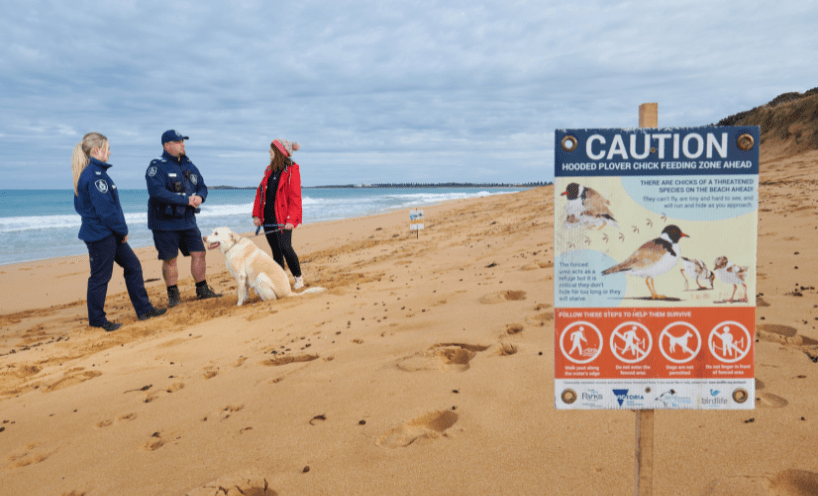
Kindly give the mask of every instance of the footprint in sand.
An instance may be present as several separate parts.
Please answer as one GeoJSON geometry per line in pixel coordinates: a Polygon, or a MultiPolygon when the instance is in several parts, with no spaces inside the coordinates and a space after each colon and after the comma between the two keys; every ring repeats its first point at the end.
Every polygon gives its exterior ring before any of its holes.
{"type": "Polygon", "coordinates": [[[547,322],[550,322],[554,320],[554,312],[545,312],[541,313],[527,316],[526,320],[533,325],[541,326],[545,326],[547,322]]]}
{"type": "Polygon", "coordinates": [[[21,468],[32,464],[39,463],[47,459],[51,454],[38,454],[30,457],[26,457],[18,460],[13,463],[9,468],[21,468]]]}
{"type": "Polygon", "coordinates": [[[244,405],[242,404],[240,405],[229,405],[206,417],[202,420],[208,421],[208,418],[213,418],[222,421],[227,420],[233,413],[238,412],[244,409],[244,405]]]}
{"type": "MultiPolygon", "coordinates": [[[[124,415],[120,415],[117,421],[122,422],[126,420],[132,420],[136,418],[136,413],[128,413],[124,415]]],[[[106,419],[99,422],[96,426],[101,429],[105,427],[109,427],[114,424],[114,421],[110,419],[106,419]]]]}
{"type": "Polygon", "coordinates": [[[456,413],[448,410],[432,412],[416,418],[390,430],[381,436],[375,443],[379,446],[385,448],[399,448],[406,447],[415,443],[430,442],[441,437],[448,437],[446,431],[456,423],[459,417],[456,413]]]}
{"type": "Polygon", "coordinates": [[[784,407],[788,405],[788,401],[781,397],[773,394],[767,393],[758,393],[757,398],[756,405],[762,407],[766,407],[779,408],[784,407]]]}
{"type": "Polygon", "coordinates": [[[166,392],[169,393],[173,393],[180,390],[184,388],[184,383],[180,382],[176,382],[167,388],[166,392]]]}
{"type": "Polygon", "coordinates": [[[496,353],[499,356],[508,356],[516,354],[518,351],[518,346],[508,343],[501,343],[497,346],[496,353]]]}
{"type": "Polygon", "coordinates": [[[779,472],[770,478],[770,488],[775,494],[785,496],[790,496],[813,495],[818,494],[818,473],[803,470],[790,469],[779,472]]]}
{"type": "Polygon", "coordinates": [[[480,352],[485,351],[489,346],[472,345],[459,343],[440,343],[432,346],[424,352],[420,352],[400,360],[396,365],[399,370],[413,372],[437,369],[446,372],[464,372],[470,368],[469,362],[480,352]]]}
{"type": "Polygon", "coordinates": [[[710,482],[703,493],[712,496],[730,496],[738,494],[744,495],[773,496],[802,496],[818,494],[818,474],[804,470],[788,469],[776,473],[772,475],[746,476],[734,476],[718,478],[710,482]]]}
{"type": "Polygon", "coordinates": [[[63,378],[43,388],[45,392],[51,392],[79,384],[102,375],[102,373],[98,371],[86,371],[72,375],[69,370],[63,378]]]}
{"type": "Polygon", "coordinates": [[[485,304],[495,304],[510,301],[521,301],[526,299],[526,291],[519,291],[509,290],[507,291],[502,291],[483,296],[479,301],[485,304]]]}
{"type": "Polygon", "coordinates": [[[32,453],[38,446],[38,443],[29,443],[15,453],[12,454],[6,459],[12,463],[8,468],[19,468],[41,462],[48,458],[53,453],[40,453],[36,454],[32,453]]]}
{"type": "Polygon", "coordinates": [[[520,270],[525,271],[537,270],[544,268],[549,268],[553,267],[553,263],[549,262],[533,262],[528,264],[527,264],[520,267],[520,270]]]}
{"type": "Polygon", "coordinates": [[[304,354],[306,355],[290,356],[285,356],[273,359],[263,360],[265,361],[259,362],[263,365],[268,366],[279,366],[286,365],[291,363],[306,362],[312,361],[317,359],[320,357],[318,355],[314,355],[304,354]]]}
{"type": "Polygon", "coordinates": [[[818,344],[816,340],[805,336],[799,335],[796,328],[787,325],[771,324],[763,324],[757,326],[757,336],[762,340],[797,346],[809,346],[818,344]]]}
{"type": "Polygon", "coordinates": [[[441,360],[441,369],[445,371],[451,370],[462,371],[468,370],[470,367],[469,363],[476,353],[460,347],[448,347],[435,350],[435,356],[441,360]]]}
{"type": "Polygon", "coordinates": [[[185,493],[185,496],[226,496],[230,495],[265,496],[278,496],[278,492],[269,487],[268,481],[263,476],[247,471],[237,474],[224,476],[185,493]]]}
{"type": "Polygon", "coordinates": [[[154,451],[162,447],[166,442],[156,433],[152,439],[142,444],[141,448],[146,451],[154,451]]]}
{"type": "Polygon", "coordinates": [[[520,323],[509,323],[511,324],[506,324],[505,329],[505,334],[510,335],[515,335],[521,333],[524,329],[524,325],[520,323]]]}

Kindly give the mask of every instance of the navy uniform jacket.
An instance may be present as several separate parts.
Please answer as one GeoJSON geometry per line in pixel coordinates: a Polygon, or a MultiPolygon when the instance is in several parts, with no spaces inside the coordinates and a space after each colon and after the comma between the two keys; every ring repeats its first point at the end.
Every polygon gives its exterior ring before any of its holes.
{"type": "Polygon", "coordinates": [[[129,233],[119,199],[117,187],[108,175],[107,170],[111,165],[91,157],[90,162],[80,175],[77,186],[77,194],[74,198],[75,209],[81,216],[82,220],[78,237],[87,242],[93,242],[102,240],[113,234],[120,241],[129,233]]]}
{"type": "Polygon", "coordinates": [[[200,172],[187,156],[182,156],[180,160],[163,151],[162,157],[152,160],[146,172],[146,179],[149,196],[148,207],[148,228],[152,230],[163,230],[172,231],[196,228],[195,213],[199,210],[189,206],[189,197],[195,194],[201,197],[203,202],[207,199],[208,191],[200,172]]]}

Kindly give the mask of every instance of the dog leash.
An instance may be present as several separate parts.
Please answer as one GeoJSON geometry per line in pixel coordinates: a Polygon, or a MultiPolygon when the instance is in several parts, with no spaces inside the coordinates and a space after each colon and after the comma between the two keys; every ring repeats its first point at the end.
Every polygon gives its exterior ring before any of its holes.
{"type": "MultiPolygon", "coordinates": [[[[263,227],[278,227],[278,229],[273,230],[269,231],[265,230],[264,233],[266,234],[270,234],[280,232],[282,231],[285,224],[263,224],[263,227]]],[[[257,226],[255,233],[256,237],[258,235],[262,228],[262,226],[257,226]]]]}

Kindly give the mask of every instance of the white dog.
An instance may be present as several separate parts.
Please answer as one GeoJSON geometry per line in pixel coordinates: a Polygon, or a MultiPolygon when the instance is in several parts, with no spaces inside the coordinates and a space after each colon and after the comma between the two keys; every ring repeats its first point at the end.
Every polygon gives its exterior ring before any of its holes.
{"type": "Polygon", "coordinates": [[[210,235],[202,237],[208,249],[213,249],[218,247],[225,256],[226,265],[231,274],[236,280],[238,287],[238,306],[242,305],[249,297],[248,288],[253,288],[263,301],[273,300],[291,296],[324,291],[322,287],[310,288],[300,293],[292,293],[289,281],[283,269],[266,253],[260,249],[248,239],[244,238],[225,227],[219,227],[214,229],[210,235]]]}

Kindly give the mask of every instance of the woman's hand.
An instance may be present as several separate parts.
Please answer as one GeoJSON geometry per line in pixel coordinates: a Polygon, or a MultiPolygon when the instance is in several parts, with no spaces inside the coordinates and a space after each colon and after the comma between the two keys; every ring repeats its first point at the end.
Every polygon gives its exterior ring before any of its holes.
{"type": "Polygon", "coordinates": [[[262,225],[262,222],[260,218],[258,217],[253,217],[253,220],[254,226],[259,227],[262,225]]]}
{"type": "Polygon", "coordinates": [[[293,224],[289,223],[287,223],[284,227],[285,230],[293,230],[295,226],[293,224]]]}
{"type": "Polygon", "coordinates": [[[121,244],[123,244],[127,243],[128,237],[128,235],[126,235],[121,242],[121,244]]]}

